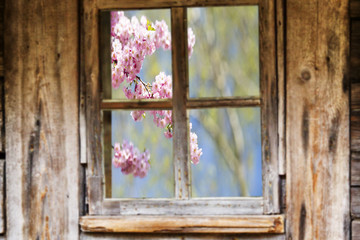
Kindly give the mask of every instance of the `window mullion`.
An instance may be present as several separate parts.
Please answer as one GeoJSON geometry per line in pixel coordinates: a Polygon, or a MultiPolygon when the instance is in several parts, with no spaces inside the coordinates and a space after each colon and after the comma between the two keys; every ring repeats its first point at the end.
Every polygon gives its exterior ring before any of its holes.
{"type": "Polygon", "coordinates": [[[173,144],[174,148],[173,152],[174,156],[174,166],[175,188],[175,197],[178,199],[188,199],[190,196],[190,191],[191,187],[189,170],[190,168],[188,158],[189,151],[188,148],[188,137],[189,133],[188,124],[188,117],[186,107],[186,103],[188,96],[188,64],[187,57],[188,59],[187,40],[187,23],[186,8],[180,7],[171,8],[172,59],[173,77],[173,110],[174,132],[173,144]]]}
{"type": "MultiPolygon", "coordinates": [[[[111,56],[110,41],[110,12],[106,12],[106,14],[100,14],[100,25],[102,29],[100,36],[100,63],[100,75],[102,82],[102,98],[108,99],[112,99],[112,91],[111,84],[109,84],[109,79],[111,79],[111,60],[109,56],[111,56]]],[[[104,189],[106,198],[112,198],[112,151],[111,144],[103,144],[104,171],[105,185],[104,189]]],[[[112,115],[111,111],[102,111],[103,136],[104,142],[108,143],[112,143],[112,119],[112,115]]]]}

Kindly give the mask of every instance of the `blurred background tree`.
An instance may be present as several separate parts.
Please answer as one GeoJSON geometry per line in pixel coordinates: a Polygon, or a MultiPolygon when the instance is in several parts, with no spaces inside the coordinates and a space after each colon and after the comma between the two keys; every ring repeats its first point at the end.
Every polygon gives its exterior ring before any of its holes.
{"type": "MultiPolygon", "coordinates": [[[[189,62],[189,91],[192,98],[204,97],[249,96],[259,96],[259,39],[258,10],[256,6],[233,7],[188,8],[188,27],[192,28],[196,37],[196,42],[193,54],[189,62]]],[[[233,108],[190,110],[189,115],[193,130],[198,136],[198,142],[204,153],[198,165],[192,165],[192,197],[219,197],[262,196],[260,113],[259,107],[252,108],[233,108]]],[[[122,142],[124,138],[133,142],[140,150],[149,149],[151,154],[151,167],[147,176],[141,179],[123,175],[120,170],[113,167],[112,172],[112,194],[113,198],[126,197],[174,197],[174,188],[172,158],[172,140],[165,139],[162,129],[158,129],[152,122],[152,117],[148,116],[143,122],[136,123],[131,119],[130,111],[113,111],[112,116],[112,141],[122,142]]],[[[140,78],[151,83],[161,70],[171,76],[171,52],[158,49],[155,54],[145,59],[140,78]]],[[[126,11],[125,15],[130,18],[134,16],[140,17],[144,15],[153,22],[164,19],[170,28],[170,10],[146,10],[144,11],[126,11]]],[[[112,98],[126,98],[121,89],[112,91],[112,98]]]]}

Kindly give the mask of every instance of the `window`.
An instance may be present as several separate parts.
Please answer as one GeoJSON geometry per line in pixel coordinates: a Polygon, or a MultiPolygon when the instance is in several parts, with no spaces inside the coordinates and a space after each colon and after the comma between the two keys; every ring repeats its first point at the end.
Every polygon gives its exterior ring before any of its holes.
{"type": "MultiPolygon", "coordinates": [[[[83,42],[83,77],[82,90],[86,119],[81,119],[81,135],[86,137],[86,144],[82,140],[82,160],[87,163],[87,196],[89,215],[81,218],[82,230],[89,231],[104,229],[114,231],[137,232],[170,231],[175,228],[182,232],[210,232],[214,231],[227,232],[283,232],[282,215],[273,215],[279,213],[279,186],[277,151],[277,96],[275,42],[274,3],[269,0],[203,1],[150,1],[142,3],[123,1],[99,0],[96,4],[89,1],[84,1],[83,42]],[[191,191],[192,177],[189,156],[189,119],[206,119],[206,114],[224,115],[239,118],[246,113],[258,114],[258,126],[261,130],[262,182],[262,197],[234,197],[244,195],[244,191],[233,196],[191,191]],[[173,87],[172,99],[148,100],[133,100],[111,99],[111,90],[109,82],[111,78],[109,36],[110,26],[110,10],[142,9],[161,9],[168,12],[171,18],[171,39],[172,83],[173,87]],[[259,49],[257,58],[260,63],[258,88],[240,89],[232,86],[240,77],[234,81],[234,74],[226,76],[227,89],[219,87],[221,91],[196,92],[196,69],[192,69],[188,59],[187,36],[187,25],[196,22],[191,19],[195,14],[205,14],[210,7],[215,11],[227,8],[236,12],[252,8],[259,12],[258,33],[259,49]],[[172,155],[173,173],[160,181],[174,181],[173,196],[170,189],[162,198],[112,198],[111,177],[111,137],[112,133],[111,122],[114,118],[122,118],[122,114],[129,115],[127,111],[140,109],[145,111],[160,110],[171,110],[173,122],[173,140],[172,155]]],[[[201,35],[196,44],[201,45],[201,35]]],[[[231,128],[226,131],[236,134],[231,128]]],[[[203,124],[194,124],[194,128],[203,124]]],[[[231,47],[229,51],[237,52],[231,47]]],[[[205,181],[213,181],[210,177],[205,181]]]]}

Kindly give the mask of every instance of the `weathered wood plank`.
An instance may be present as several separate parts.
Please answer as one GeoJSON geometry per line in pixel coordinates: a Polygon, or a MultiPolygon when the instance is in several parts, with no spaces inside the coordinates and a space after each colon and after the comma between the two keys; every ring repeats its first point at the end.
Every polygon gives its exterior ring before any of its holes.
{"type": "Polygon", "coordinates": [[[360,240],[360,220],[353,220],[352,223],[352,240],[360,240]]]}
{"type": "Polygon", "coordinates": [[[155,233],[147,234],[138,234],[120,233],[116,234],[112,233],[81,233],[80,238],[82,240],[96,240],[100,239],[115,240],[158,240],[156,239],[165,240],[236,240],[281,240],[285,240],[285,235],[281,234],[236,234],[238,235],[230,234],[200,234],[202,235],[196,234],[189,234],[183,235],[166,233],[160,234],[153,234],[155,233]]]}
{"type": "Polygon", "coordinates": [[[223,97],[221,98],[205,98],[189,99],[186,104],[186,107],[189,109],[211,108],[218,107],[248,107],[252,107],[261,106],[261,99],[257,97],[240,98],[234,97],[229,97],[225,98],[223,97]]]}
{"type": "Polygon", "coordinates": [[[5,0],[0,0],[0,77],[4,76],[4,60],[3,62],[4,54],[4,6],[5,0]]]}
{"type": "Polygon", "coordinates": [[[360,188],[358,187],[351,187],[351,216],[354,218],[359,218],[360,216],[360,188]]]}
{"type": "Polygon", "coordinates": [[[285,8],[285,0],[276,0],[276,22],[277,34],[276,38],[277,56],[277,70],[278,92],[278,132],[279,138],[278,155],[279,175],[285,175],[286,169],[286,162],[285,155],[286,151],[285,144],[285,117],[286,113],[285,104],[285,68],[284,70],[285,62],[285,45],[284,36],[285,22],[284,18],[285,8]]]}
{"type": "Polygon", "coordinates": [[[260,39],[260,85],[262,102],[261,117],[262,154],[263,174],[263,183],[264,213],[279,213],[280,209],[279,183],[278,164],[278,113],[276,67],[276,54],[275,9],[275,5],[274,1],[268,0],[262,0],[259,5],[260,39]]]}
{"type": "Polygon", "coordinates": [[[5,142],[6,138],[5,133],[5,103],[4,84],[4,77],[1,77],[0,75],[0,153],[5,155],[5,142]]]}
{"type": "Polygon", "coordinates": [[[0,234],[6,233],[5,232],[5,210],[4,205],[5,207],[5,162],[4,160],[0,160],[0,234]]]}
{"type": "Polygon", "coordinates": [[[89,214],[101,214],[101,209],[103,197],[103,191],[102,182],[103,176],[102,153],[102,147],[100,107],[100,94],[101,88],[100,84],[99,53],[99,12],[96,6],[96,0],[86,0],[82,2],[83,9],[82,24],[83,28],[81,29],[82,35],[81,56],[83,63],[84,61],[82,72],[83,77],[81,83],[84,87],[85,94],[86,126],[92,126],[90,127],[86,127],[86,148],[87,166],[86,170],[87,180],[87,190],[89,205],[89,214]]]}
{"type": "Polygon", "coordinates": [[[218,6],[241,5],[255,5],[259,3],[259,0],[233,0],[229,1],[219,0],[179,0],[175,1],[161,0],[150,1],[144,0],[131,1],[123,0],[97,0],[97,6],[101,9],[128,9],[151,8],[159,8],[180,7],[184,7],[207,6],[218,6]]]}
{"type": "Polygon", "coordinates": [[[164,99],[150,100],[152,101],[146,100],[116,100],[104,99],[101,103],[101,109],[104,110],[128,109],[172,109],[172,101],[168,99],[164,99]]]}
{"type": "MultiPolygon", "coordinates": [[[[101,91],[102,95],[102,98],[112,99],[112,87],[111,83],[112,79],[111,70],[111,52],[110,41],[111,37],[110,28],[110,11],[106,11],[99,14],[100,22],[100,68],[102,87],[101,91]]],[[[112,196],[112,134],[112,113],[108,111],[102,111],[102,128],[103,132],[102,135],[103,143],[102,147],[103,151],[104,171],[104,178],[105,182],[104,189],[106,198],[111,198],[112,196]]]]}
{"type": "Polygon", "coordinates": [[[186,8],[177,7],[171,9],[171,29],[177,29],[177,31],[172,31],[172,59],[173,81],[173,117],[174,125],[173,129],[174,133],[173,142],[174,149],[173,150],[174,175],[175,179],[175,197],[178,199],[189,199],[191,192],[191,177],[189,174],[190,165],[189,154],[189,149],[188,145],[189,137],[188,114],[186,108],[186,101],[188,97],[188,88],[189,84],[188,75],[188,61],[187,38],[187,12],[186,8]]]}
{"type": "Polygon", "coordinates": [[[103,214],[106,215],[177,215],[253,215],[257,214],[258,215],[263,213],[263,202],[262,198],[243,198],[235,200],[223,199],[219,198],[215,199],[207,199],[192,199],[184,201],[184,200],[161,199],[133,200],[105,200],[103,203],[103,214]]]}
{"type": "Polygon", "coordinates": [[[351,155],[351,186],[360,186],[360,152],[352,152],[351,155]]]}
{"type": "Polygon", "coordinates": [[[79,218],[79,169],[78,102],[79,34],[78,27],[79,11],[77,1],[67,0],[61,2],[53,0],[45,1],[5,0],[5,18],[7,22],[5,29],[5,91],[6,129],[7,136],[6,151],[8,158],[6,165],[6,211],[7,223],[6,234],[7,239],[75,239],[79,236],[78,222],[79,218]]]}
{"type": "Polygon", "coordinates": [[[81,230],[87,232],[111,232],[154,233],[158,232],[185,233],[284,233],[284,217],[281,215],[272,215],[250,216],[233,217],[227,216],[208,217],[200,216],[185,217],[181,216],[177,217],[155,216],[138,216],[112,217],[86,216],[81,218],[80,221],[81,230]]]}
{"type": "Polygon", "coordinates": [[[287,227],[286,231],[288,239],[349,239],[349,229],[350,223],[349,208],[349,90],[347,73],[348,63],[349,41],[348,0],[306,0],[302,1],[294,0],[287,0],[286,56],[286,60],[287,100],[286,130],[287,134],[286,144],[287,152],[287,227]]]}
{"type": "Polygon", "coordinates": [[[350,79],[352,84],[360,84],[360,19],[352,19],[351,22],[351,30],[350,34],[351,38],[350,43],[351,44],[350,51],[350,79]]]}
{"type": "MultiPolygon", "coordinates": [[[[219,98],[193,98],[189,99],[186,103],[186,109],[192,109],[222,107],[248,107],[261,106],[261,102],[260,98],[256,97],[241,98],[237,97],[224,97],[219,98]]],[[[161,99],[157,100],[118,100],[104,99],[101,104],[101,109],[104,110],[129,109],[172,109],[172,100],[161,99]]]]}
{"type": "Polygon", "coordinates": [[[359,17],[360,17],[360,0],[350,0],[350,17],[354,18],[359,17]]]}

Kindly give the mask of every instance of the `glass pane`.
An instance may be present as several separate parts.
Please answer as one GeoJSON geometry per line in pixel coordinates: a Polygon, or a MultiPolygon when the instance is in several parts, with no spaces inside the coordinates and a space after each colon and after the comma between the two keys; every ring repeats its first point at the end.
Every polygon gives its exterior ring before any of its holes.
{"type": "Polygon", "coordinates": [[[260,108],[255,107],[253,108],[241,108],[235,109],[231,108],[196,110],[190,110],[190,120],[192,124],[192,132],[196,133],[199,148],[203,149],[199,164],[192,166],[192,197],[219,197],[262,196],[262,178],[261,155],[260,108]]]}
{"type": "MultiPolygon", "coordinates": [[[[173,197],[174,193],[174,185],[172,159],[172,139],[167,139],[163,134],[169,132],[169,121],[164,120],[171,116],[171,111],[113,111],[104,113],[111,113],[111,144],[104,130],[104,149],[112,145],[111,156],[105,156],[105,164],[112,160],[111,172],[105,166],[105,179],[107,174],[111,174],[111,198],[164,198],[173,197]],[[157,115],[158,122],[156,123],[152,114],[157,115]],[[133,121],[137,119],[141,121],[133,121]]],[[[104,121],[104,129],[106,129],[105,125],[104,121]]],[[[106,187],[110,187],[107,183],[106,187]]]]}
{"type": "Polygon", "coordinates": [[[108,54],[106,58],[101,64],[107,61],[108,65],[103,67],[102,71],[108,71],[108,77],[104,76],[103,85],[103,90],[108,89],[112,86],[110,91],[104,92],[104,98],[121,99],[132,99],[171,98],[170,93],[166,90],[171,89],[172,85],[171,72],[171,53],[170,10],[165,9],[161,10],[116,11],[108,12],[102,12],[102,16],[108,14],[108,18],[109,22],[107,27],[106,23],[101,25],[102,36],[107,35],[105,42],[110,44],[108,54]]]}
{"type": "Polygon", "coordinates": [[[192,55],[189,62],[190,97],[215,97],[238,96],[259,96],[259,39],[258,6],[240,6],[237,7],[188,8],[188,26],[193,30],[196,40],[192,55]]]}

